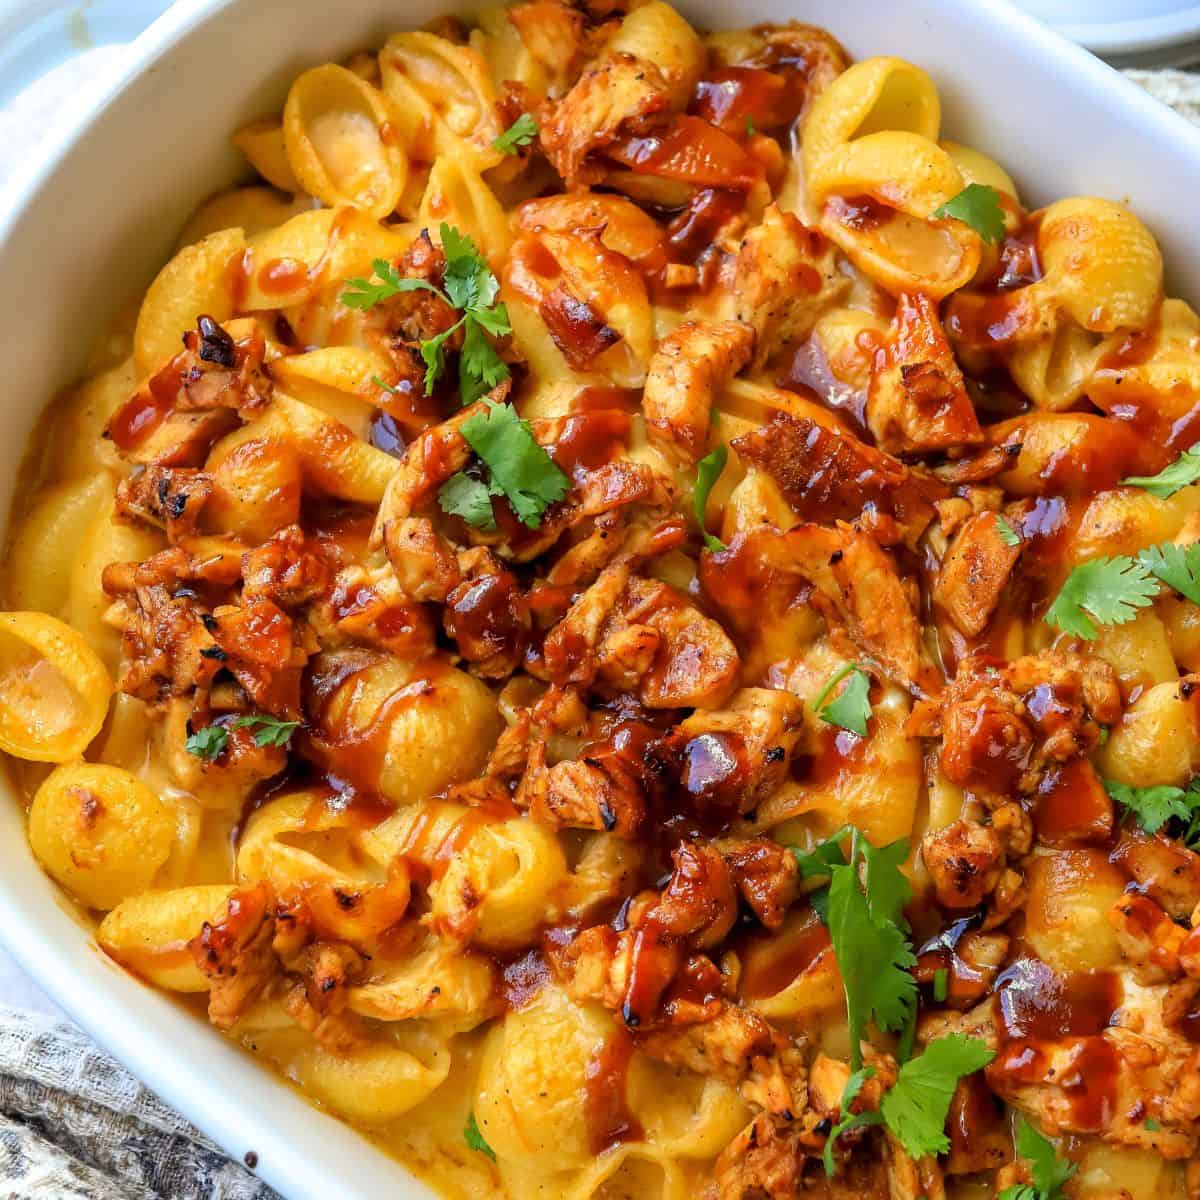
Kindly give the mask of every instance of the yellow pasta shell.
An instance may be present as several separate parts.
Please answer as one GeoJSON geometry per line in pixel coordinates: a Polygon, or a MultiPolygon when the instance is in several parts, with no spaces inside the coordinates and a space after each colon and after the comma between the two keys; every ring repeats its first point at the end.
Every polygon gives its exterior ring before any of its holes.
{"type": "Polygon", "coordinates": [[[204,922],[215,920],[223,911],[234,889],[231,884],[190,886],[132,896],[120,903],[105,916],[97,931],[97,941],[104,951],[129,970],[156,985],[170,990],[194,993],[208,991],[209,981],[196,965],[187,943],[199,933],[204,922]]]}
{"type": "Polygon", "coordinates": [[[29,840],[35,855],[49,874],[68,892],[91,909],[110,910],[126,897],[146,891],[170,853],[175,823],[171,812],[146,784],[120,767],[87,763],[59,767],[41,784],[33,799],[29,815],[29,840]]]}
{"type": "Polygon", "coordinates": [[[854,64],[830,83],[813,104],[803,127],[802,149],[805,174],[810,190],[816,186],[826,160],[848,143],[880,131],[902,131],[936,142],[940,125],[940,103],[935,84],[927,73],[915,65],[895,57],[873,57],[854,64]]]}
{"type": "Polygon", "coordinates": [[[302,190],[288,157],[284,139],[282,121],[278,118],[267,118],[249,123],[237,132],[232,139],[233,145],[243,153],[260,176],[273,186],[285,192],[293,194],[302,190]]]}
{"type": "Polygon", "coordinates": [[[1142,329],[1151,322],[1162,298],[1163,262],[1158,245],[1146,226],[1123,205],[1099,198],[1079,197],[1060,200],[1045,210],[1038,235],[1038,247],[1044,274],[1039,286],[1052,294],[1075,322],[1086,329],[1106,333],[1121,329],[1142,329]]]}
{"type": "Polygon", "coordinates": [[[79,632],[58,619],[39,612],[0,612],[0,750],[29,761],[59,763],[78,758],[101,729],[113,690],[112,680],[100,658],[79,632]]]}
{"type": "Polygon", "coordinates": [[[182,250],[169,261],[150,286],[141,306],[134,335],[134,356],[140,378],[149,375],[180,352],[182,335],[194,326],[199,315],[207,315],[218,321],[228,320],[235,312],[232,263],[245,249],[244,231],[234,228],[217,232],[182,250]]]}
{"type": "Polygon", "coordinates": [[[409,158],[402,145],[397,144],[397,117],[389,98],[356,75],[337,64],[328,64],[307,71],[293,83],[284,109],[283,134],[288,160],[303,189],[331,206],[352,205],[378,220],[394,211],[406,184],[409,158]]]}

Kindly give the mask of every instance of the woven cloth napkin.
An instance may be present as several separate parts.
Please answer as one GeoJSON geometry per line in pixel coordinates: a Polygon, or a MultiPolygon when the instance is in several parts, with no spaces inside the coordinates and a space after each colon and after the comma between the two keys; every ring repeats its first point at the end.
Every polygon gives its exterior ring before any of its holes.
{"type": "MultiPolygon", "coordinates": [[[[39,1014],[0,1006],[0,1200],[280,1200],[277,1194],[186,1122],[70,1024],[39,1014]]],[[[1174,70],[1132,70],[1125,73],[1160,100],[1200,124],[1200,75],[1174,70]]],[[[18,136],[17,123],[32,133],[38,123],[27,118],[57,106],[56,96],[43,94],[26,98],[25,119],[14,123],[13,114],[0,115],[0,131],[18,136]]]]}

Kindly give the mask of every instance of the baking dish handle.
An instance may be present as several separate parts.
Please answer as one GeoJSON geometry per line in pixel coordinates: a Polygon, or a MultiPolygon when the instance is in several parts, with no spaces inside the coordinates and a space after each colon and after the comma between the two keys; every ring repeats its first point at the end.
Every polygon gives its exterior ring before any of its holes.
{"type": "Polygon", "coordinates": [[[95,48],[131,42],[172,4],[172,0],[49,0],[0,0],[0,108],[32,83],[69,59],[82,55],[95,48]]]}

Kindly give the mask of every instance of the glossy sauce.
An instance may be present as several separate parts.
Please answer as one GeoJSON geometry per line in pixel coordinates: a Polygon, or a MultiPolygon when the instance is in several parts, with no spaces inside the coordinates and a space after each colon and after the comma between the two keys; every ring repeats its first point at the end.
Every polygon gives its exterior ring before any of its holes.
{"type": "Polygon", "coordinates": [[[585,1069],[585,1111],[592,1153],[598,1155],[620,1143],[644,1140],[644,1131],[628,1106],[628,1071],[634,1048],[633,1041],[627,1032],[618,1028],[605,1038],[585,1069]]]}
{"type": "Polygon", "coordinates": [[[1041,780],[1033,803],[1033,819],[1038,839],[1049,846],[1058,847],[1106,844],[1114,832],[1114,815],[1112,803],[1089,759],[1078,757],[1063,765],[1052,767],[1041,780]]]}
{"type": "Polygon", "coordinates": [[[779,994],[832,949],[832,943],[827,929],[815,912],[810,908],[799,917],[792,916],[780,930],[765,938],[761,933],[748,935],[732,946],[738,953],[741,962],[740,997],[745,1000],[765,999],[779,994]]]}
{"type": "Polygon", "coordinates": [[[295,259],[285,257],[271,260],[264,265],[258,273],[257,282],[261,291],[270,296],[285,295],[305,286],[308,281],[308,269],[305,263],[295,259]]]}
{"type": "Polygon", "coordinates": [[[1070,1104],[1072,1126],[1083,1132],[1104,1129],[1114,1115],[1120,1059],[1112,1045],[1099,1035],[1112,1024],[1123,999],[1119,977],[1105,972],[1058,973],[1036,958],[1019,958],[1002,973],[995,988],[995,1012],[1000,1051],[988,1071],[989,1078],[1031,1083],[1044,1081],[1049,1063],[1049,1043],[1056,1043],[1056,1054],[1061,1054],[1064,1042],[1070,1043],[1067,1062],[1054,1080],[1070,1104]]]}
{"type": "MultiPolygon", "coordinates": [[[[354,666],[353,658],[347,663],[345,675],[339,678],[337,673],[327,679],[314,679],[310,684],[310,696],[317,700],[322,728],[303,740],[302,747],[315,761],[330,773],[346,781],[357,790],[377,795],[380,778],[385,765],[392,722],[399,712],[435,690],[436,684],[449,668],[444,659],[433,655],[416,668],[410,681],[385,698],[372,718],[363,726],[330,729],[324,726],[323,710],[342,686],[354,687],[354,674],[364,669],[364,665],[354,666]]],[[[354,707],[352,697],[345,708],[348,714],[354,707]]]]}

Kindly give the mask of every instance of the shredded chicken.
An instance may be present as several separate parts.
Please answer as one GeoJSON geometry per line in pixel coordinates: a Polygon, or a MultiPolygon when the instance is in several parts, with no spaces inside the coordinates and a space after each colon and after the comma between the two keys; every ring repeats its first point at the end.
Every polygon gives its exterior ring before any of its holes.
{"type": "Polygon", "coordinates": [[[755,343],[754,328],[742,321],[729,321],[711,324],[688,320],[661,342],[650,364],[642,403],[650,436],[686,462],[696,462],[703,454],[708,442],[713,405],[723,387],[750,361],[755,343]]]}
{"type": "Polygon", "coordinates": [[[926,295],[904,293],[898,298],[896,315],[889,336],[875,355],[867,402],[867,421],[881,449],[894,453],[919,452],[977,445],[985,440],[966,390],[963,376],[939,322],[935,303],[926,295]]]}

